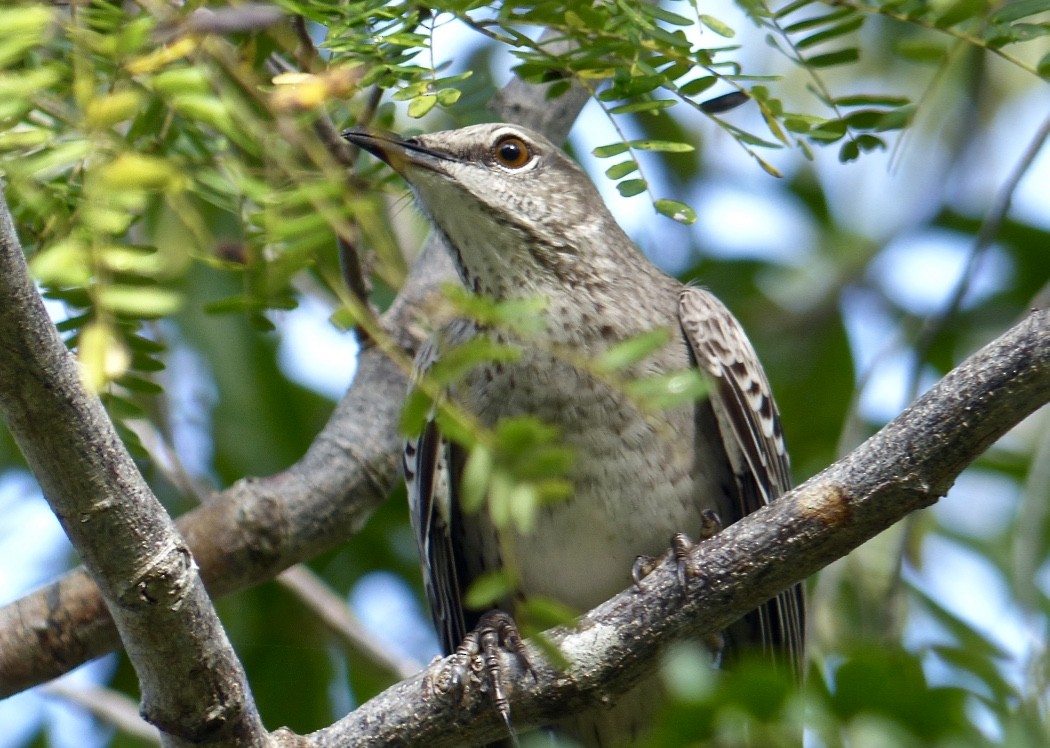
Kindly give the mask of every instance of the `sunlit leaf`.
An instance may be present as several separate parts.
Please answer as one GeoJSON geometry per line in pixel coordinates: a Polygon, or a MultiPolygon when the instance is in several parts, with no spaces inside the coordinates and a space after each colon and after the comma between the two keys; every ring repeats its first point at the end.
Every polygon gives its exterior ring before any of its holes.
{"type": "Polygon", "coordinates": [[[614,107],[609,110],[609,114],[618,115],[645,112],[653,112],[662,110],[676,105],[676,100],[672,99],[653,99],[655,100],[638,101],[614,107]]]}
{"type": "Polygon", "coordinates": [[[414,98],[409,105],[407,112],[410,117],[416,118],[420,118],[430,112],[438,102],[438,97],[434,94],[424,94],[414,98]]]}
{"type": "Polygon", "coordinates": [[[645,191],[647,187],[646,181],[642,179],[630,179],[617,183],[617,189],[622,196],[629,197],[639,194],[645,191]]]}
{"type": "Polygon", "coordinates": [[[598,158],[605,158],[621,154],[627,151],[629,147],[627,143],[621,142],[617,142],[609,145],[596,147],[592,151],[592,155],[598,158]]]}
{"type": "Polygon", "coordinates": [[[695,211],[687,205],[679,201],[668,199],[658,199],[654,202],[654,206],[658,212],[680,223],[688,225],[694,223],[697,218],[695,211]]]}
{"type": "Polygon", "coordinates": [[[98,290],[98,302],[101,307],[113,313],[127,315],[138,318],[156,318],[169,315],[177,311],[182,306],[183,296],[175,291],[155,286],[132,286],[115,284],[101,286],[98,290]]]}
{"type": "Polygon", "coordinates": [[[647,150],[674,153],[678,153],[691,152],[695,150],[694,146],[688,143],[659,140],[634,140],[630,141],[630,147],[642,150],[647,150]]]}
{"type": "Polygon", "coordinates": [[[640,361],[653,353],[668,342],[670,335],[669,331],[664,329],[656,329],[615,344],[607,349],[595,359],[595,365],[600,369],[606,371],[616,371],[627,367],[640,361]]]}
{"type": "Polygon", "coordinates": [[[479,610],[493,607],[513,592],[514,586],[508,573],[502,570],[483,573],[477,577],[468,588],[464,597],[464,604],[468,609],[479,610]]]}
{"type": "Polygon", "coordinates": [[[715,33],[726,38],[733,38],[736,34],[735,30],[718,19],[710,15],[704,14],[698,16],[700,22],[706,27],[715,33]]]}
{"type": "Polygon", "coordinates": [[[637,162],[632,159],[614,165],[608,168],[605,173],[608,178],[616,180],[621,178],[637,170],[638,166],[637,162]]]}

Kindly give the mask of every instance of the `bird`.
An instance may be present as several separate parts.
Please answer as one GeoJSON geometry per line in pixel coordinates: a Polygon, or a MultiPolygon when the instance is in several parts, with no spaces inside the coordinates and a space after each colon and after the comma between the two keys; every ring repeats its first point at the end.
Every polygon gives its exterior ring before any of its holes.
{"type": "MultiPolygon", "coordinates": [[[[642,559],[664,554],[673,536],[709,525],[712,514],[727,525],[775,500],[791,487],[789,463],[777,406],[757,355],[740,323],[709,290],[681,283],[655,266],[635,245],[614,218],[591,179],[570,156],[539,133],[510,123],[486,123],[410,137],[356,130],[343,132],[344,139],[384,161],[408,183],[421,209],[447,247],[462,282],[473,293],[499,302],[540,297],[545,302],[540,330],[527,337],[462,318],[452,322],[417,354],[417,376],[424,376],[448,347],[484,335],[521,347],[513,359],[482,362],[450,386],[450,396],[488,428],[504,419],[528,416],[555,427],[572,454],[570,497],[541,506],[530,531],[497,527],[488,511],[468,512],[462,507],[465,448],[445,436],[434,419],[406,443],[403,460],[413,526],[420,552],[426,593],[444,654],[452,654],[487,615],[464,605],[465,590],[483,573],[513,568],[516,594],[498,607],[513,622],[515,601],[539,595],[584,612],[629,587],[642,559]],[[654,331],[663,335],[655,349],[620,372],[628,380],[696,370],[707,384],[705,396],[661,410],[642,408],[621,386],[580,363],[654,331]]],[[[725,631],[723,660],[742,648],[765,651],[799,673],[802,667],[805,605],[802,587],[795,585],[725,631]]],[[[627,747],[643,734],[663,697],[655,676],[649,676],[608,707],[585,710],[558,723],[554,728],[591,748],[627,747]]]]}

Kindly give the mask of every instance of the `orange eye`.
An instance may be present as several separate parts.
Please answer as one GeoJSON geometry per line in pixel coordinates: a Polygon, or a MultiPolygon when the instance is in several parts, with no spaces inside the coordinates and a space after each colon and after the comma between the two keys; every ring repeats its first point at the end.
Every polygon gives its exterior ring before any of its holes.
{"type": "Polygon", "coordinates": [[[494,147],[493,154],[498,163],[508,168],[519,169],[529,163],[533,155],[528,145],[519,136],[509,135],[499,140],[494,147]]]}

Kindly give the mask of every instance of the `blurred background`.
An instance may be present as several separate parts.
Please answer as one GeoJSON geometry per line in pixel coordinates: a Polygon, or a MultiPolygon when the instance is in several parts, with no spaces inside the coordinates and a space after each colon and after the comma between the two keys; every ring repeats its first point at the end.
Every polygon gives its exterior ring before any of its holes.
{"type": "MultiPolygon", "coordinates": [[[[714,290],[744,323],[765,365],[783,414],[796,482],[806,479],[873,433],[958,362],[1020,319],[1050,281],[1050,95],[1038,64],[1050,50],[1041,32],[1009,48],[1016,60],[964,40],[952,23],[937,31],[872,13],[850,37],[860,61],[819,72],[797,65],[739,5],[714,1],[702,9],[736,32],[727,40],[696,24],[683,31],[693,44],[736,48],[724,52],[779,97],[787,111],[818,112],[821,86],[835,94],[907,97],[907,128],[882,134],[884,144],[843,163],[841,144],[760,150],[765,169],[733,133],[764,128],[762,113],[752,101],[719,116],[729,128],[688,106],[610,116],[608,103],[591,101],[573,128],[567,147],[592,175],[627,232],[664,270],[714,290]],[[624,198],[593,150],[626,138],[690,143],[695,151],[637,154],[649,192],[624,198]],[[696,222],[685,226],[655,212],[652,198],[672,198],[696,210],[696,222]]],[[[124,369],[99,368],[99,387],[152,486],[174,516],[195,506],[187,484],[204,494],[247,476],[271,475],[299,459],[353,379],[357,342],[342,310],[335,237],[324,221],[293,223],[308,214],[296,197],[313,165],[278,142],[288,130],[234,132],[261,105],[230,84],[218,51],[203,45],[184,60],[205,82],[199,102],[142,61],[152,53],[157,20],[135,6],[93,2],[29,23],[43,6],[13,5],[0,36],[1,89],[28,105],[0,110],[0,161],[12,210],[52,313],[74,345],[102,328],[100,360],[125,352],[124,369]],[[70,207],[92,195],[91,162],[117,161],[126,149],[181,158],[177,179],[191,185],[106,205],[134,218],[108,231],[127,245],[155,247],[143,272],[163,294],[149,299],[142,313],[98,304],[97,279],[60,252],[81,251],[102,220],[70,207]],[[87,94],[111,87],[134,92],[134,111],[111,123],[87,94]],[[14,86],[30,68],[51,73],[29,93],[14,86]],[[62,59],[71,52],[83,64],[73,73],[62,59]],[[111,49],[100,41],[122,28],[111,49]],[[234,115],[213,109],[222,97],[234,115]]],[[[1048,665],[1046,645],[1050,565],[1050,421],[1043,408],[982,457],[936,506],[893,528],[810,581],[812,668],[809,705],[779,704],[783,713],[809,709],[809,745],[1041,745],[1047,737],[1048,665]]],[[[216,601],[267,724],[305,732],[325,726],[392,682],[391,676],[335,638],[303,598],[276,581],[216,601]]],[[[422,664],[438,653],[423,599],[403,489],[398,489],[353,540],[308,564],[387,647],[422,664]]],[[[392,62],[454,77],[459,99],[421,114],[417,99],[352,91],[325,99],[337,127],[355,125],[366,110],[376,123],[400,132],[437,130],[492,118],[485,106],[519,61],[508,48],[447,14],[433,13],[410,25],[425,49],[392,62]]],[[[88,708],[84,694],[136,694],[136,679],[124,655],[114,653],[59,680],[0,702],[0,746],[131,746],[151,744],[88,708]]],[[[9,602],[77,565],[77,560],[10,437],[0,425],[0,603],[9,602]]],[[[397,181],[347,199],[358,218],[363,247],[378,253],[372,301],[382,310],[427,230],[397,181]]],[[[654,744],[685,745],[717,733],[727,702],[747,715],[763,710],[754,680],[720,686],[677,667],[696,653],[677,650],[667,669],[681,711],[654,744]]],[[[350,58],[348,36],[332,40],[335,19],[352,26],[355,13],[402,13],[405,8],[374,3],[283,3],[287,10],[310,10],[315,71],[350,58]]],[[[264,89],[275,77],[262,61],[293,46],[281,30],[233,33],[220,41],[264,89]]],[[[1046,8],[1031,2],[1021,19],[1047,30],[1046,8]]],[[[994,8],[980,2],[962,21],[987,21],[994,8]]],[[[704,99],[734,91],[719,80],[704,99]]],[[[688,2],[661,6],[688,17],[688,2]]],[[[362,175],[384,176],[363,159],[362,175]]],[[[833,11],[813,4],[810,19],[833,11]]]]}

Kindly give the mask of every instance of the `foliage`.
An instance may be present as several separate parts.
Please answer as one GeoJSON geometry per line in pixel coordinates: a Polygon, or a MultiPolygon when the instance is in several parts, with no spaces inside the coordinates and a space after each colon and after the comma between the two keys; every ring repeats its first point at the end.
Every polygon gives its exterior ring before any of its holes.
{"type": "MultiPolygon", "coordinates": [[[[275,473],[303,453],[332,404],[295,381],[278,361],[275,332],[304,300],[319,301],[335,325],[377,333],[374,318],[401,285],[408,265],[380,169],[362,163],[348,179],[349,156],[325,139],[331,123],[401,129],[478,120],[508,51],[516,74],[560,94],[573,82],[587,86],[618,139],[586,143],[621,196],[647,195],[657,212],[688,225],[703,212],[690,196],[719,179],[749,183],[720,164],[729,141],[771,175],[787,174],[779,187],[811,240],[801,264],[755,252],[688,254],[718,245],[704,233],[663,221],[649,247],[681,241],[681,276],[712,287],[744,321],[774,381],[799,477],[808,476],[880,423],[855,405],[876,362],[860,359],[842,314],[859,302],[887,329],[915,384],[938,375],[1025,309],[1047,280],[1047,224],[955,199],[944,185],[962,182],[985,123],[1025,91],[1044,90],[1050,74],[1050,1],[859,0],[738,3],[750,28],[724,20],[732,9],[684,0],[664,3],[436,2],[285,0],[271,8],[94,1],[66,6],[25,2],[0,8],[0,173],[36,278],[67,314],[59,326],[147,471],[174,513],[192,505],[178,465],[180,408],[197,407],[196,449],[207,453],[190,480],[228,484],[246,475],[275,473]],[[854,170],[892,146],[898,164],[945,150],[926,213],[867,233],[853,224],[825,164],[828,146],[854,170]],[[960,277],[958,300],[925,310],[905,302],[880,271],[895,240],[938,231],[974,248],[971,272],[960,277]],[[433,29],[452,22],[470,31],[478,46],[467,64],[443,65],[433,29]],[[981,293],[965,291],[981,278],[981,257],[1006,265],[981,293]],[[356,262],[368,297],[363,301],[343,282],[356,262]],[[540,28],[576,46],[556,51],[537,43],[540,28]],[[192,356],[194,372],[168,371],[177,355],[192,356]],[[754,41],[778,52],[781,64],[754,52],[754,41]],[[197,382],[195,394],[179,393],[187,377],[197,382]]],[[[1050,532],[1045,473],[1032,468],[1047,451],[1045,434],[1032,427],[988,454],[972,475],[997,488],[998,522],[975,531],[942,514],[926,515],[826,572],[814,586],[814,667],[804,708],[767,672],[754,666],[718,678],[695,666],[696,651],[681,648],[668,656],[667,677],[678,700],[653,744],[676,745],[715,737],[735,744],[746,715],[761,716],[775,746],[780,722],[796,725],[803,710],[822,744],[1041,745],[1046,739],[1047,661],[1045,640],[1013,652],[938,601],[919,582],[931,560],[923,550],[944,541],[990,568],[1025,631],[1045,633],[1049,608],[1045,583],[1050,532]],[[893,645],[919,621],[937,636],[893,645]]],[[[348,669],[355,699],[364,700],[388,680],[358,654],[336,651],[320,624],[271,585],[221,603],[223,617],[245,660],[266,721],[308,731],[339,715],[348,669]],[[297,694],[287,692],[288,670],[296,670],[297,694]]],[[[561,495],[567,456],[542,424],[524,419],[487,432],[440,398],[438,388],[475,364],[513,352],[479,343],[441,371],[406,408],[406,430],[432,408],[475,449],[469,467],[475,500],[495,485],[509,520],[528,525],[531,507],[561,495]]],[[[416,564],[401,503],[394,499],[349,546],[312,564],[338,589],[349,590],[380,568],[418,589],[416,564]]],[[[488,324],[525,321],[536,309],[500,308],[452,294],[455,309],[488,324]]],[[[613,377],[654,342],[639,339],[588,365],[613,377]]],[[[22,461],[6,433],[0,434],[0,468],[18,470],[22,461]]],[[[682,382],[636,384],[638,397],[658,401],[682,382]]],[[[134,680],[123,663],[114,684],[133,694],[134,680]]]]}

